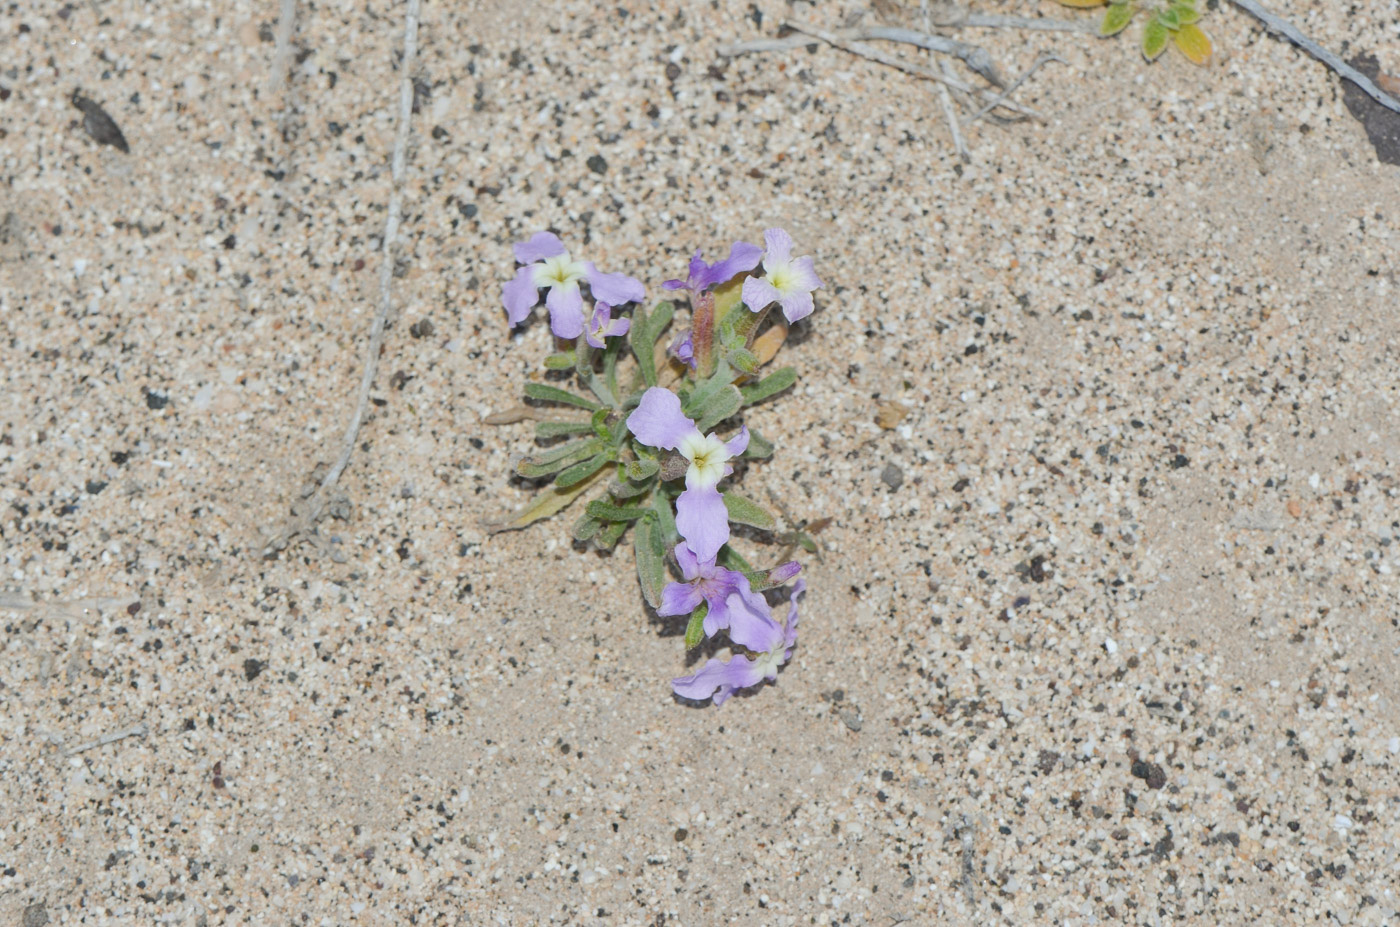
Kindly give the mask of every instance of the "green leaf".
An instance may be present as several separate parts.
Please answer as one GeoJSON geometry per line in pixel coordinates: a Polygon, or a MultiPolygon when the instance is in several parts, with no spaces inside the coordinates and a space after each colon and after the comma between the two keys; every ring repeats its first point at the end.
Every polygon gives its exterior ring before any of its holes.
{"type": "Polygon", "coordinates": [[[1131,21],[1135,10],[1129,3],[1116,3],[1110,5],[1106,11],[1099,30],[1100,35],[1105,37],[1114,35],[1122,31],[1131,21]]]}
{"type": "Polygon", "coordinates": [[[647,516],[651,513],[651,508],[639,507],[619,507],[600,499],[588,503],[587,512],[591,515],[604,521],[633,521],[647,516]]]}
{"type": "Polygon", "coordinates": [[[640,484],[628,481],[617,480],[609,484],[608,491],[612,496],[620,500],[634,498],[646,492],[651,488],[649,484],[645,483],[640,484]]]}
{"type": "Polygon", "coordinates": [[[716,559],[719,565],[732,570],[745,573],[753,573],[753,566],[727,543],[721,549],[716,559]]]}
{"type": "Polygon", "coordinates": [[[743,402],[739,389],[730,384],[724,387],[710,398],[701,408],[697,409],[696,420],[696,427],[704,435],[713,429],[715,425],[737,413],[742,406],[743,402]]]}
{"type": "Polygon", "coordinates": [[[1142,52],[1148,60],[1155,60],[1165,49],[1170,36],[1170,31],[1159,21],[1155,19],[1148,22],[1144,28],[1142,35],[1142,52]]]}
{"type": "Polygon", "coordinates": [[[774,528],[776,523],[772,515],[752,500],[731,491],[723,493],[723,497],[730,521],[752,526],[765,530],[770,530],[774,528]]]}
{"type": "Polygon", "coordinates": [[[595,538],[595,544],[599,549],[608,550],[612,549],[628,528],[630,523],[625,522],[613,522],[605,525],[595,538]]]}
{"type": "Polygon", "coordinates": [[[586,421],[577,422],[561,421],[546,421],[535,424],[536,438],[548,438],[573,434],[586,434],[592,430],[591,423],[586,421]]]}
{"type": "Polygon", "coordinates": [[[609,414],[609,410],[605,409],[599,409],[593,414],[590,424],[593,430],[598,436],[606,441],[611,441],[614,437],[611,431],[606,424],[609,414]]]}
{"type": "Polygon", "coordinates": [[[741,390],[745,404],[752,404],[763,400],[791,386],[796,382],[797,376],[795,368],[785,367],[777,370],[755,383],[745,386],[741,390]]]}
{"type": "Polygon", "coordinates": [[[602,527],[602,522],[590,514],[585,514],[576,521],[572,529],[572,535],[575,540],[582,541],[589,541],[602,527]]]}
{"type": "Polygon", "coordinates": [[[679,534],[676,528],[670,499],[659,491],[653,499],[653,509],[657,515],[657,529],[663,548],[668,551],[679,539],[679,534]]]}
{"type": "Polygon", "coordinates": [[[731,385],[734,378],[732,370],[725,361],[721,359],[714,374],[709,378],[697,384],[687,396],[682,397],[683,413],[694,420],[699,417],[699,413],[711,399],[726,387],[731,385]]]}
{"type": "Polygon", "coordinates": [[[523,477],[536,478],[556,473],[585,457],[600,452],[602,445],[595,438],[570,442],[539,455],[524,458],[516,466],[517,473],[523,477]]]}
{"type": "Polygon", "coordinates": [[[685,645],[687,650],[692,650],[699,646],[704,639],[704,622],[709,610],[708,603],[703,601],[692,613],[688,622],[685,634],[685,645]]]}
{"type": "Polygon", "coordinates": [[[634,529],[633,542],[640,586],[645,599],[652,608],[658,608],[661,602],[662,590],[667,582],[666,547],[662,533],[655,518],[647,518],[637,522],[634,529]]]}
{"type": "Polygon", "coordinates": [[[503,520],[489,526],[491,534],[520,529],[562,511],[575,499],[589,489],[598,473],[592,478],[587,478],[568,488],[553,486],[537,495],[525,506],[503,520]]]}
{"type": "Polygon", "coordinates": [[[562,389],[545,384],[532,382],[525,385],[524,390],[526,396],[539,400],[574,406],[592,411],[600,408],[598,403],[562,389]]]}
{"type": "Polygon", "coordinates": [[[562,370],[574,368],[575,362],[575,355],[573,351],[551,354],[545,360],[544,365],[547,369],[554,370],[562,370]]]}
{"type": "Polygon", "coordinates": [[[1173,32],[1180,28],[1181,24],[1179,16],[1175,9],[1167,9],[1158,13],[1155,20],[1160,23],[1168,29],[1173,32]]]}
{"type": "Polygon", "coordinates": [[[1177,16],[1179,23],[1183,26],[1197,23],[1201,19],[1201,14],[1194,6],[1190,6],[1183,3],[1180,3],[1173,8],[1177,16]]]}
{"type": "Polygon", "coordinates": [[[576,464],[559,474],[555,480],[555,485],[561,488],[566,488],[592,476],[610,461],[606,454],[600,454],[594,457],[576,464]]]}
{"type": "Polygon", "coordinates": [[[628,336],[629,344],[636,359],[644,382],[648,387],[657,385],[657,373],[655,363],[655,345],[671,320],[673,313],[672,305],[668,302],[662,302],[649,316],[640,305],[633,314],[632,323],[628,336]]]}
{"type": "Polygon", "coordinates": [[[774,445],[751,428],[748,446],[740,457],[747,459],[759,459],[771,457],[774,452],[774,445]]]}
{"type": "Polygon", "coordinates": [[[752,376],[757,374],[760,364],[758,357],[751,351],[744,347],[737,347],[728,350],[725,355],[730,364],[737,370],[746,375],[752,376]]]}
{"type": "Polygon", "coordinates": [[[649,458],[642,458],[626,462],[626,474],[628,479],[634,481],[643,481],[660,471],[660,466],[657,461],[649,458]]]}

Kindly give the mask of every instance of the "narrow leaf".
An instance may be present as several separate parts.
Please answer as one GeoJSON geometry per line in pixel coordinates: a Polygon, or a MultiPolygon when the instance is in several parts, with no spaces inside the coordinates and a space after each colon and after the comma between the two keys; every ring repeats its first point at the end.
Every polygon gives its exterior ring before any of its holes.
{"type": "Polygon", "coordinates": [[[731,385],[724,386],[722,390],[708,400],[704,406],[697,411],[696,427],[702,434],[707,433],[719,423],[736,414],[744,403],[739,389],[731,385]]]}
{"type": "Polygon", "coordinates": [[[1212,53],[1212,45],[1210,39],[1204,31],[1194,24],[1183,25],[1173,38],[1179,50],[1192,62],[1199,65],[1205,65],[1209,60],[1212,53]]]}
{"type": "Polygon", "coordinates": [[[610,481],[607,489],[610,495],[619,500],[633,499],[645,493],[650,489],[650,485],[641,485],[619,480],[610,481]]]}
{"type": "Polygon", "coordinates": [[[737,347],[726,351],[726,358],[735,369],[749,376],[755,375],[758,371],[760,365],[757,356],[747,349],[742,347],[737,347]]]}
{"type": "Polygon", "coordinates": [[[605,525],[596,537],[594,543],[599,549],[608,550],[613,548],[629,526],[629,522],[613,522],[605,525]]]}
{"type": "Polygon", "coordinates": [[[609,415],[609,410],[605,409],[599,409],[593,415],[590,423],[593,430],[599,437],[606,441],[611,441],[614,436],[606,423],[609,415]]]}
{"type": "Polygon", "coordinates": [[[774,445],[751,428],[749,443],[741,457],[747,459],[760,459],[771,457],[774,452],[774,445]]]}
{"type": "Polygon", "coordinates": [[[572,529],[572,536],[579,541],[587,541],[597,534],[602,527],[602,522],[591,514],[585,514],[576,521],[572,529]]]}
{"type": "Polygon", "coordinates": [[[746,559],[737,553],[731,545],[727,544],[721,548],[716,560],[719,565],[732,570],[745,573],[753,573],[753,568],[746,559]]]}
{"type": "Polygon", "coordinates": [[[684,638],[686,650],[692,650],[699,646],[704,639],[704,621],[709,610],[707,602],[702,602],[692,613],[688,622],[684,638]]]}
{"type": "Polygon", "coordinates": [[[697,418],[700,412],[713,397],[718,394],[726,387],[732,385],[733,372],[722,358],[714,374],[709,378],[697,384],[687,396],[682,397],[684,414],[692,419],[697,418]]]}
{"type": "Polygon", "coordinates": [[[660,466],[657,461],[647,458],[641,458],[636,460],[629,461],[626,465],[626,474],[628,479],[634,481],[642,481],[659,472],[660,466]]]}
{"type": "Polygon", "coordinates": [[[1165,48],[1170,36],[1169,30],[1154,18],[1145,25],[1142,35],[1142,52],[1149,61],[1157,58],[1165,48]]]}
{"type": "Polygon", "coordinates": [[[723,497],[730,521],[755,527],[765,530],[771,530],[776,523],[772,515],[756,503],[749,499],[734,492],[724,492],[723,497]]]}
{"type": "Polygon", "coordinates": [[[1162,11],[1157,14],[1156,19],[1170,31],[1175,31],[1180,28],[1181,24],[1178,14],[1175,9],[1168,9],[1162,11]]]}
{"type": "Polygon", "coordinates": [[[527,478],[537,478],[554,474],[572,465],[581,459],[597,453],[601,448],[600,444],[594,439],[570,442],[541,455],[522,459],[516,466],[517,474],[527,478]]]}
{"type": "Polygon", "coordinates": [[[1181,4],[1174,7],[1179,23],[1183,26],[1193,24],[1199,21],[1201,15],[1199,11],[1192,6],[1181,4]]]}
{"type": "Polygon", "coordinates": [[[679,534],[676,528],[671,500],[659,491],[653,499],[653,509],[657,515],[657,521],[656,526],[662,547],[668,551],[679,539],[679,534]]]}
{"type": "Polygon", "coordinates": [[[555,485],[561,488],[566,488],[573,485],[594,475],[605,465],[609,462],[607,455],[602,454],[576,464],[559,474],[555,480],[555,485]]]}
{"type": "Polygon", "coordinates": [[[797,379],[796,369],[792,367],[785,367],[777,370],[757,382],[741,388],[744,404],[753,404],[770,397],[793,385],[797,379]]]}
{"type": "Polygon", "coordinates": [[[532,382],[525,385],[524,390],[526,396],[539,400],[559,403],[574,406],[592,411],[600,408],[598,403],[562,389],[545,384],[532,382]]]}
{"type": "Polygon", "coordinates": [[[665,560],[666,547],[654,517],[637,521],[634,529],[633,542],[639,581],[645,599],[652,608],[660,606],[662,590],[668,580],[665,560]]]}
{"type": "Polygon", "coordinates": [[[591,423],[587,421],[576,422],[564,421],[549,421],[536,423],[536,438],[547,438],[573,434],[586,434],[592,430],[591,423]]]}
{"type": "Polygon", "coordinates": [[[636,359],[645,385],[649,387],[657,385],[657,375],[654,351],[654,339],[650,333],[647,316],[642,308],[638,307],[633,317],[632,324],[628,334],[629,345],[636,359]]]}
{"type": "Polygon", "coordinates": [[[595,473],[594,478],[587,478],[565,489],[554,486],[538,494],[525,506],[502,521],[489,525],[490,533],[496,533],[519,529],[560,512],[592,485],[597,476],[595,473]]]}
{"type": "Polygon", "coordinates": [[[1108,0],[1058,0],[1063,5],[1078,8],[1091,8],[1103,5],[1108,0]]]}
{"type": "Polygon", "coordinates": [[[648,508],[640,507],[623,507],[614,505],[600,499],[590,502],[587,508],[587,512],[594,517],[608,521],[633,521],[645,517],[652,511],[648,508]]]}

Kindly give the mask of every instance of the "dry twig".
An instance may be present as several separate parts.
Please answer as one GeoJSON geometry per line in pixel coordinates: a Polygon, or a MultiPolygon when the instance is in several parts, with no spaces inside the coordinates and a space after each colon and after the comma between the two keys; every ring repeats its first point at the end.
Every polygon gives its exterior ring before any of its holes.
{"type": "Polygon", "coordinates": [[[133,726],[106,734],[92,740],[69,747],[63,749],[64,755],[70,757],[82,752],[116,742],[129,737],[146,737],[150,730],[144,721],[133,726]]]}
{"type": "Polygon", "coordinates": [[[1053,54],[1047,54],[1040,57],[1008,87],[995,99],[990,101],[971,117],[969,123],[976,122],[997,107],[1006,105],[1007,98],[1017,89],[1037,70],[1046,63],[1052,62],[1065,63],[1063,59],[1053,54]]]}
{"type": "Polygon", "coordinates": [[[391,191],[387,218],[381,246],[381,263],[379,277],[379,304],[372,324],[355,408],[345,432],[340,453],[310,498],[297,508],[291,524],[267,545],[267,552],[281,549],[296,535],[312,531],[326,508],[336,485],[351,457],[366,414],[391,305],[394,262],[394,246],[401,218],[401,190],[410,133],[413,96],[412,71],[415,61],[421,0],[408,0],[407,6],[399,87],[399,107],[391,166],[391,191]]]}
{"type": "MultiPolygon", "coordinates": [[[[857,41],[849,41],[832,32],[808,25],[789,22],[787,26],[852,54],[872,60],[925,79],[932,80],[963,91],[981,96],[989,100],[1000,100],[1001,96],[987,88],[979,88],[967,83],[904,61],[857,41]]],[[[998,105],[1017,113],[1039,119],[1045,118],[1039,113],[1028,107],[1009,101],[1001,101],[998,105]]]]}
{"type": "Polygon", "coordinates": [[[1308,37],[1289,22],[1263,8],[1254,0],[1231,0],[1235,5],[1259,20],[1271,31],[1283,36],[1342,77],[1351,81],[1378,103],[1400,114],[1400,102],[1379,88],[1372,80],[1308,37]]]}

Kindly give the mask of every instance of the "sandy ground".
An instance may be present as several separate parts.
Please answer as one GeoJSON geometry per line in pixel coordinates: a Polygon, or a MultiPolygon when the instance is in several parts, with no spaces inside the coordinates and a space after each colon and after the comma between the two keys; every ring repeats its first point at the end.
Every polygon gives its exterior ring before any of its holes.
{"type": "MultiPolygon", "coordinates": [[[[351,518],[325,524],[330,547],[260,553],[344,428],[373,308],[387,200],[403,7],[383,1],[302,5],[291,82],[270,91],[276,4],[45,3],[0,13],[0,360],[0,596],[0,922],[7,924],[958,924],[1395,923],[1400,875],[1400,735],[1397,609],[1397,169],[1380,163],[1333,76],[1228,7],[1206,16],[1220,53],[1209,67],[1143,62],[1130,43],[1061,33],[964,30],[1013,75],[1049,50],[1061,54],[1018,93],[1047,121],[966,126],[972,163],[957,162],[933,85],[827,47],[723,60],[718,44],[774,34],[784,17],[837,25],[858,8],[847,3],[427,3],[393,315],[361,447],[342,481],[351,518]],[[629,557],[573,549],[565,519],[494,537],[481,524],[528,498],[509,461],[532,446],[529,425],[484,425],[541,368],[546,326],[511,337],[498,304],[514,240],[552,226],[585,257],[658,286],[699,246],[712,253],[777,223],[791,230],[827,282],[816,314],[783,353],[804,375],[795,393],[749,414],[780,452],[741,476],[749,495],[781,494],[797,519],[833,518],[809,579],[799,650],[777,683],[717,709],[678,704],[668,682],[686,667],[679,626],[646,613],[629,557]],[[79,87],[120,125],[131,151],[96,144],[69,99],[79,87]],[[890,400],[911,410],[893,431],[873,423],[890,400]],[[147,736],[68,751],[140,724],[147,736]]],[[[1319,5],[1273,4],[1329,47],[1371,52],[1393,73],[1399,17],[1391,4],[1319,5]]],[[[1090,14],[1019,1],[981,11],[1074,18],[1090,14]]]]}

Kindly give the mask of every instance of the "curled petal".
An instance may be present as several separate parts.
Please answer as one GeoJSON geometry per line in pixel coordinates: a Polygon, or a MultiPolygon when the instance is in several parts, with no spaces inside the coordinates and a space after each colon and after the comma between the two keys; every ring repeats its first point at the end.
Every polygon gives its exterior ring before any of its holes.
{"type": "Polygon", "coordinates": [[[756,269],[764,254],[761,248],[748,242],[739,241],[732,244],[729,257],[706,268],[698,274],[695,273],[695,261],[692,261],[692,286],[697,290],[726,282],[739,274],[756,269]]]}
{"type": "Polygon", "coordinates": [[[560,255],[567,254],[567,250],[558,237],[550,232],[542,231],[534,234],[528,241],[515,244],[514,251],[516,259],[521,263],[531,263],[560,255]]]}
{"type": "Polygon", "coordinates": [[[743,426],[738,433],[723,445],[730,458],[737,457],[745,451],[749,443],[750,437],[747,426],[743,426]]]}
{"type": "Polygon", "coordinates": [[[814,308],[813,297],[809,291],[798,291],[782,295],[778,301],[785,317],[790,323],[795,322],[811,314],[814,308]]]}
{"type": "Polygon", "coordinates": [[[790,259],[793,242],[789,234],[781,228],[772,228],[765,230],[764,236],[767,249],[764,258],[765,269],[771,269],[775,266],[787,264],[790,259]]]}
{"type": "Polygon", "coordinates": [[[771,619],[768,604],[761,595],[752,591],[745,580],[743,588],[730,594],[725,600],[712,630],[710,618],[717,610],[713,603],[705,622],[707,635],[713,636],[721,627],[727,629],[730,640],[742,647],[758,653],[770,651],[784,643],[784,630],[771,619]]]}
{"type": "Polygon", "coordinates": [[[663,588],[662,595],[662,601],[656,612],[661,616],[673,616],[689,614],[703,601],[703,595],[695,586],[689,583],[676,583],[672,582],[663,588]]]}
{"type": "MultiPolygon", "coordinates": [[[[661,387],[651,387],[644,394],[638,406],[628,417],[627,424],[632,434],[644,444],[653,447],[675,450],[685,438],[697,434],[694,422],[683,414],[679,398],[669,390],[661,387]]],[[[707,555],[701,555],[700,559],[712,559],[716,551],[712,551],[707,555]]]]}
{"type": "Polygon", "coordinates": [[[707,487],[686,489],[677,499],[676,506],[677,510],[676,523],[677,529],[700,561],[713,560],[719,550],[729,539],[728,513],[720,493],[716,487],[712,485],[707,487]]]}
{"type": "Polygon", "coordinates": [[[502,302],[508,314],[508,320],[511,327],[518,325],[528,317],[531,311],[539,302],[538,290],[534,283],[534,266],[521,267],[514,279],[504,286],[502,302]]]}
{"type": "Polygon", "coordinates": [[[621,273],[607,274],[600,272],[592,262],[584,262],[586,276],[595,299],[616,306],[629,302],[642,302],[645,298],[645,288],[641,282],[621,273]]]}
{"type": "Polygon", "coordinates": [[[683,541],[675,546],[674,554],[685,580],[690,581],[701,575],[703,566],[706,572],[713,569],[714,565],[713,561],[702,565],[694,553],[683,541]]]}
{"type": "Polygon", "coordinates": [[[768,582],[774,585],[781,585],[800,573],[802,567],[800,563],[796,561],[789,561],[771,569],[768,574],[768,582]]]}
{"type": "Polygon", "coordinates": [[[721,705],[736,689],[748,687],[762,682],[765,677],[764,668],[758,664],[743,657],[735,657],[727,663],[712,658],[697,672],[690,676],[672,679],[673,690],[682,697],[697,700],[703,700],[713,695],[715,706],[721,705]]]}
{"type": "Polygon", "coordinates": [[[782,298],[780,291],[764,278],[750,277],[744,280],[741,292],[742,301],[752,312],[760,312],[774,302],[782,298]]]}
{"type": "Polygon", "coordinates": [[[553,286],[546,295],[546,302],[550,315],[552,332],[558,337],[564,339],[575,339],[583,332],[584,324],[582,309],[582,297],[577,284],[572,284],[553,286]]]}
{"type": "Polygon", "coordinates": [[[692,332],[688,331],[683,335],[677,338],[668,349],[670,354],[693,370],[696,366],[696,361],[694,357],[693,338],[692,332]]]}
{"type": "Polygon", "coordinates": [[[686,288],[686,282],[678,279],[670,279],[662,283],[662,287],[667,290],[674,290],[686,288]]]}

